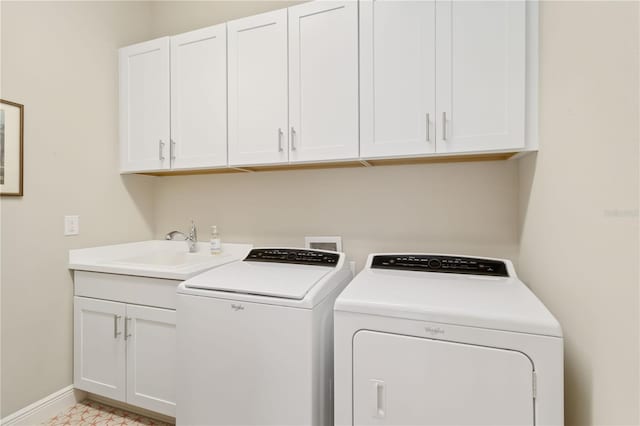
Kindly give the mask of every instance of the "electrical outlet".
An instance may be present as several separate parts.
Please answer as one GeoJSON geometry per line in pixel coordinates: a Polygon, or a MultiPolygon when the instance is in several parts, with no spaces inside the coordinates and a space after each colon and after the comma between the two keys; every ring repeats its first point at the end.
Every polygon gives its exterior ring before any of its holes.
{"type": "Polygon", "coordinates": [[[66,236],[79,235],[79,215],[72,215],[70,216],[64,216],[64,235],[66,236]]]}
{"type": "Polygon", "coordinates": [[[309,249],[313,249],[328,250],[340,252],[342,251],[342,242],[341,237],[337,236],[306,236],[305,239],[305,247],[309,249]]]}

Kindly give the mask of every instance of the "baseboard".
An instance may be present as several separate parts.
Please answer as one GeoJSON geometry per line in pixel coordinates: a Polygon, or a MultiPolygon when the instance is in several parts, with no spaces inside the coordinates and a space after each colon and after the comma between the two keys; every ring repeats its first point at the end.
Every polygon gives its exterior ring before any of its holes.
{"type": "Polygon", "coordinates": [[[11,414],[0,420],[0,425],[5,426],[30,426],[39,424],[48,420],[57,414],[66,410],[87,397],[85,392],[74,389],[73,384],[51,394],[40,400],[33,403],[26,407],[11,414]]]}

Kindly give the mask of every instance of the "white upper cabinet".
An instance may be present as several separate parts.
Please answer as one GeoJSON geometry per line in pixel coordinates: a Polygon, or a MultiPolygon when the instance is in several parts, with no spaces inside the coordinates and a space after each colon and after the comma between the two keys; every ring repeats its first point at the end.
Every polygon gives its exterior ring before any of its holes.
{"type": "Polygon", "coordinates": [[[366,158],[403,156],[418,156],[433,153],[454,153],[525,149],[526,19],[525,1],[410,1],[360,0],[360,33],[361,157],[366,158]]]}
{"type": "Polygon", "coordinates": [[[359,154],[358,105],[358,7],[357,1],[318,1],[299,5],[289,8],[289,90],[290,162],[323,161],[341,159],[357,158],[359,154]]]}
{"type": "Polygon", "coordinates": [[[511,0],[316,0],[171,37],[162,38],[120,49],[121,172],[157,172],[298,163],[314,163],[370,159],[375,166],[377,159],[457,154],[508,154],[537,148],[537,3],[511,0]]]}
{"type": "Polygon", "coordinates": [[[169,46],[169,36],[123,48],[119,50],[120,81],[120,136],[121,172],[125,172],[168,169],[170,165],[169,153],[170,131],[169,46]]]}
{"type": "Polygon", "coordinates": [[[525,80],[526,58],[526,13],[524,1],[438,1],[436,5],[436,59],[437,151],[442,153],[472,151],[520,149],[525,148],[525,80]]]}
{"type": "Polygon", "coordinates": [[[152,171],[179,169],[214,168],[227,165],[227,127],[226,32],[225,23],[172,37],[166,37],[120,49],[120,122],[121,172],[152,171]]]}
{"type": "Polygon", "coordinates": [[[436,140],[435,117],[436,113],[435,90],[435,32],[435,1],[360,0],[360,78],[361,120],[360,153],[362,157],[385,157],[403,155],[421,155],[435,152],[436,140]]]}
{"type": "Polygon", "coordinates": [[[225,23],[171,37],[171,147],[170,151],[171,167],[175,169],[212,167],[225,166],[227,162],[227,100],[226,57],[227,45],[225,23]]]}
{"type": "Polygon", "coordinates": [[[289,160],[288,123],[287,10],[283,9],[229,22],[227,26],[229,52],[228,56],[229,96],[229,165],[243,165],[285,163],[289,160]]]}

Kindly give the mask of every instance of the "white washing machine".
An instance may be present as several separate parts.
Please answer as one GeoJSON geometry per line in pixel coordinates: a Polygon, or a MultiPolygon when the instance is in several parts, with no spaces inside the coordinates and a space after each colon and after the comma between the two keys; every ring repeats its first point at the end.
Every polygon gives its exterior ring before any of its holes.
{"type": "Polygon", "coordinates": [[[178,364],[177,373],[177,425],[330,425],[334,419],[331,398],[333,370],[333,307],[335,299],[353,277],[342,253],[314,250],[279,248],[252,249],[244,260],[217,268],[185,281],[178,287],[177,318],[178,364]]]}
{"type": "Polygon", "coordinates": [[[335,301],[335,425],[563,425],[563,340],[560,326],[554,317],[517,276],[511,262],[504,260],[428,254],[371,254],[367,264],[335,301]]]}

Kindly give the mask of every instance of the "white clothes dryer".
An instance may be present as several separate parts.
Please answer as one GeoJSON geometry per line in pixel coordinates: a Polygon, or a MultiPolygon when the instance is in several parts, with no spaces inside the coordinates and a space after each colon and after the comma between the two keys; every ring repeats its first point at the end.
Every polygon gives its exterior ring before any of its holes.
{"type": "Polygon", "coordinates": [[[428,254],[370,254],[366,266],[337,298],[335,308],[335,425],[493,425],[563,425],[563,340],[560,324],[518,277],[511,262],[507,260],[428,254]]]}
{"type": "Polygon", "coordinates": [[[331,396],[333,369],[333,307],[335,299],[353,277],[342,253],[314,250],[282,248],[252,249],[244,260],[206,272],[182,283],[178,288],[177,320],[178,367],[177,372],[177,425],[330,425],[333,419],[331,396]]]}

